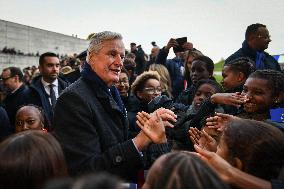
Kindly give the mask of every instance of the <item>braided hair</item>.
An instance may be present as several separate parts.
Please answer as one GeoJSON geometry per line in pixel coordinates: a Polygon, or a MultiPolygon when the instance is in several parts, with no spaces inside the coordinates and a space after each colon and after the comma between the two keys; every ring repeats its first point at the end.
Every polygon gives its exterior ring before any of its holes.
{"type": "Polygon", "coordinates": [[[250,74],[254,72],[256,70],[254,65],[256,64],[250,58],[246,57],[241,57],[236,59],[235,59],[229,62],[229,63],[224,66],[226,66],[230,67],[229,69],[235,72],[240,72],[244,74],[246,78],[248,78],[250,74]]]}
{"type": "Polygon", "coordinates": [[[284,76],[281,72],[273,70],[258,70],[254,72],[248,77],[251,78],[256,78],[263,79],[268,81],[268,86],[270,87],[272,94],[273,97],[276,97],[280,95],[284,92],[284,76]]]}

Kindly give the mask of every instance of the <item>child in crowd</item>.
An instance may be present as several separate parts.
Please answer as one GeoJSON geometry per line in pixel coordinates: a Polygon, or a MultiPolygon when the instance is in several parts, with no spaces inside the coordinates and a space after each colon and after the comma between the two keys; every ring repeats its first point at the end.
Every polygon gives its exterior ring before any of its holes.
{"type": "Polygon", "coordinates": [[[243,112],[241,112],[237,117],[247,118],[262,121],[272,118],[270,116],[270,108],[277,108],[281,107],[284,91],[284,75],[278,71],[272,70],[257,70],[249,76],[245,83],[243,88],[242,95],[246,96],[247,99],[243,106],[244,106],[243,112]]]}
{"type": "Polygon", "coordinates": [[[203,55],[200,51],[196,49],[191,49],[193,50],[189,50],[185,52],[185,70],[184,75],[186,83],[185,85],[185,89],[189,88],[190,87],[192,83],[190,75],[192,64],[193,60],[199,56],[203,56],[203,55]]]}
{"type": "Polygon", "coordinates": [[[39,131],[29,130],[12,135],[3,141],[0,145],[0,178],[1,188],[10,189],[36,189],[43,188],[43,184],[49,179],[63,177],[67,176],[67,167],[65,161],[64,155],[59,143],[57,141],[51,134],[44,132],[39,131]]]}
{"type": "Polygon", "coordinates": [[[157,71],[160,76],[160,80],[162,91],[162,95],[165,95],[171,98],[173,97],[172,94],[172,87],[170,75],[167,69],[164,65],[160,64],[152,64],[149,66],[149,70],[152,71],[157,71]]]}
{"type": "Polygon", "coordinates": [[[164,189],[168,188],[175,189],[191,189],[189,188],[198,189],[205,189],[209,188],[214,189],[228,189],[228,185],[224,184],[214,171],[196,155],[192,153],[183,151],[184,152],[174,152],[166,154],[157,159],[150,169],[148,175],[147,175],[145,184],[143,185],[143,189],[164,189]]]}
{"type": "Polygon", "coordinates": [[[115,85],[119,92],[122,100],[124,104],[127,111],[128,111],[128,107],[129,93],[130,86],[129,83],[129,78],[127,70],[123,67],[122,68],[121,72],[119,76],[119,80],[115,85]]]}
{"type": "Polygon", "coordinates": [[[284,165],[283,158],[284,160],[284,134],[278,129],[266,123],[253,120],[239,119],[233,119],[225,129],[218,145],[216,153],[226,160],[232,165],[243,171],[258,177],[266,180],[277,179],[281,171],[281,169],[284,165]]]}
{"type": "Polygon", "coordinates": [[[190,76],[192,84],[192,85],[187,87],[188,89],[184,91],[180,94],[176,100],[177,103],[182,103],[186,105],[190,105],[192,102],[194,96],[193,92],[195,89],[193,88],[197,87],[195,85],[199,80],[204,79],[210,79],[215,80],[215,78],[213,76],[214,64],[212,60],[209,57],[205,56],[198,56],[193,60],[190,72],[190,76]]]}
{"type": "Polygon", "coordinates": [[[253,62],[248,58],[242,57],[232,61],[228,64],[224,65],[223,69],[222,70],[222,77],[221,83],[224,88],[225,92],[229,93],[238,92],[242,92],[243,88],[243,85],[250,74],[254,72],[255,70],[253,62]]]}
{"type": "Polygon", "coordinates": [[[132,134],[135,133],[137,134],[140,130],[136,125],[136,114],[141,111],[149,112],[148,109],[148,103],[153,99],[156,97],[161,95],[162,91],[161,85],[160,82],[160,77],[157,71],[147,71],[138,76],[137,77],[131,86],[131,89],[132,95],[129,100],[131,101],[129,102],[130,106],[128,112],[129,128],[132,134]]]}
{"type": "Polygon", "coordinates": [[[195,91],[193,91],[194,97],[191,105],[182,111],[183,110],[178,110],[179,104],[174,103],[170,104],[167,108],[174,110],[178,116],[177,120],[178,120],[173,129],[167,129],[167,136],[173,143],[173,149],[186,150],[193,150],[193,146],[188,139],[187,132],[189,128],[193,126],[197,127],[201,127],[205,118],[209,116],[215,112],[225,112],[221,107],[217,107],[212,110],[214,111],[206,111],[200,110],[201,106],[206,99],[210,98],[211,95],[222,92],[222,88],[216,81],[208,79],[200,79],[196,84],[195,91]]]}
{"type": "Polygon", "coordinates": [[[43,111],[42,108],[39,107],[34,105],[26,105],[28,106],[24,106],[19,109],[16,114],[15,123],[16,133],[31,129],[34,130],[42,130],[46,132],[49,127],[47,120],[43,111]]]}

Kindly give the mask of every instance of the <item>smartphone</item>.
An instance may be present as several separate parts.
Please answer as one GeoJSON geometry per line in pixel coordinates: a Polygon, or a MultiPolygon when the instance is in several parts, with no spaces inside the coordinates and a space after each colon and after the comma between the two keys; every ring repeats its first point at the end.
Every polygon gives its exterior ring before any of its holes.
{"type": "Polygon", "coordinates": [[[184,47],[183,49],[182,45],[187,42],[187,37],[180,37],[182,38],[177,38],[176,40],[178,44],[178,46],[173,48],[174,52],[174,53],[179,52],[184,52],[184,47]]]}

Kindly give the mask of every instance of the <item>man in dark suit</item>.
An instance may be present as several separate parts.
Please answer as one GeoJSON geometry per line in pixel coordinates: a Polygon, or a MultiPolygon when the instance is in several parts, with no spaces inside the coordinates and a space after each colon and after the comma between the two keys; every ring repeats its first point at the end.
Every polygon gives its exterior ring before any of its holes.
{"type": "Polygon", "coordinates": [[[68,82],[64,81],[63,79],[59,77],[59,70],[60,66],[59,59],[55,53],[50,52],[46,52],[40,56],[39,61],[39,67],[40,75],[34,78],[29,88],[29,98],[28,102],[42,107],[50,123],[52,123],[53,117],[53,109],[55,105],[57,99],[62,91],[68,86],[68,82]]]}
{"type": "Polygon", "coordinates": [[[278,63],[273,57],[266,52],[264,50],[268,48],[268,46],[271,41],[271,37],[268,30],[265,25],[257,23],[248,26],[245,33],[245,39],[240,49],[228,57],[225,61],[225,65],[230,63],[231,61],[241,57],[247,57],[254,61],[255,65],[254,64],[256,70],[270,69],[274,70],[281,71],[280,65],[278,63]]]}
{"type": "MultiPolygon", "coordinates": [[[[160,143],[159,147],[161,153],[170,151],[164,137],[158,137],[158,140],[154,140],[153,137],[148,138],[142,130],[135,138],[129,138],[127,115],[118,91],[114,85],[114,83],[119,81],[119,75],[122,69],[125,50],[121,35],[113,32],[105,31],[106,32],[97,33],[90,43],[87,53],[87,61],[81,73],[81,77],[64,91],[57,101],[54,114],[54,133],[63,148],[70,174],[77,175],[89,172],[107,171],[120,177],[128,181],[136,181],[137,171],[143,166],[142,161],[141,151],[147,147],[153,141],[160,143]]],[[[157,111],[157,114],[167,114],[169,119],[174,120],[173,112],[165,110],[157,111]]],[[[165,126],[154,127],[159,130],[165,126]]],[[[153,125],[149,124],[147,128],[152,128],[153,125]]],[[[166,136],[163,131],[161,136],[166,136]]]]}
{"type": "Polygon", "coordinates": [[[20,68],[14,67],[9,67],[2,70],[1,79],[2,81],[4,86],[8,92],[8,93],[3,102],[3,106],[7,113],[12,127],[14,132],[15,128],[14,129],[15,122],[15,117],[16,113],[20,106],[24,105],[26,103],[25,99],[26,99],[28,89],[25,85],[23,79],[23,74],[20,68]]]}

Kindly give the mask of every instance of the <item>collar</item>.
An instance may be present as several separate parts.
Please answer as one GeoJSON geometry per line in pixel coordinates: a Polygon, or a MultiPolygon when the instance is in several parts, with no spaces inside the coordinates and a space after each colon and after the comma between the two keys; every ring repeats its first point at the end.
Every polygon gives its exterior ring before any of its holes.
{"type": "Polygon", "coordinates": [[[43,76],[41,79],[41,83],[42,83],[44,87],[47,87],[51,84],[53,84],[53,86],[58,87],[58,79],[55,80],[51,83],[49,83],[43,80],[43,76]]]}
{"type": "MultiPolygon", "coordinates": [[[[242,44],[242,48],[249,54],[255,58],[256,55],[258,51],[257,51],[251,48],[248,44],[246,40],[244,40],[242,44]]],[[[261,51],[261,52],[259,50],[259,53],[262,53],[265,51],[261,51]]]]}
{"type": "Polygon", "coordinates": [[[13,94],[20,89],[23,85],[24,84],[21,85],[17,88],[15,90],[11,91],[11,94],[13,94]]]}

